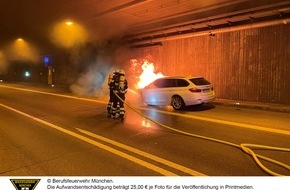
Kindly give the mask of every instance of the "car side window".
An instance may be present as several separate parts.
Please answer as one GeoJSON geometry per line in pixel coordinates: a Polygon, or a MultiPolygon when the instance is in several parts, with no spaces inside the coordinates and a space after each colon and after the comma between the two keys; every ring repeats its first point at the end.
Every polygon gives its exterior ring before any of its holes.
{"type": "Polygon", "coordinates": [[[162,88],[164,81],[164,79],[158,79],[153,83],[155,87],[160,88],[162,88]]]}
{"type": "Polygon", "coordinates": [[[176,83],[177,87],[185,87],[189,85],[189,82],[185,81],[187,80],[181,79],[176,79],[176,83]]]}
{"type": "Polygon", "coordinates": [[[173,87],[175,86],[174,79],[159,79],[155,81],[154,84],[157,88],[164,88],[173,87]]]}
{"type": "Polygon", "coordinates": [[[175,80],[173,79],[165,79],[164,82],[163,87],[166,88],[171,87],[175,87],[175,80]]]}

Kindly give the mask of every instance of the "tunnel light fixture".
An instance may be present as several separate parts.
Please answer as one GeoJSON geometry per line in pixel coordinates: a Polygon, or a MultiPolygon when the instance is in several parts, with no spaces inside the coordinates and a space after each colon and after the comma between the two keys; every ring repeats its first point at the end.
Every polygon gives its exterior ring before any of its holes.
{"type": "Polygon", "coordinates": [[[67,20],[66,25],[71,26],[69,25],[73,25],[73,22],[72,21],[68,21],[67,20]]]}

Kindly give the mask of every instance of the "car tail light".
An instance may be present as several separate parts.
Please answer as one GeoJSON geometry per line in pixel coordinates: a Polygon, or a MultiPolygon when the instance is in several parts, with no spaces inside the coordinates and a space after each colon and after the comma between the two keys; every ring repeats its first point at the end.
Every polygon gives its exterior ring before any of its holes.
{"type": "Polygon", "coordinates": [[[189,91],[194,93],[198,93],[201,92],[201,89],[194,88],[190,88],[189,91]]]}

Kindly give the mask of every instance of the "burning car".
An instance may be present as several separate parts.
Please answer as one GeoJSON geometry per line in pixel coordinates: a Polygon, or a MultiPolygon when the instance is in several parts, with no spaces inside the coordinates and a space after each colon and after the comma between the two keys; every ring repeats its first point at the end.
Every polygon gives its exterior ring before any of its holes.
{"type": "Polygon", "coordinates": [[[141,90],[141,94],[145,103],[148,105],[152,105],[161,106],[170,105],[176,110],[183,110],[186,106],[195,105],[206,103],[214,101],[215,97],[215,92],[214,92],[212,84],[202,77],[163,77],[157,79],[142,89],[141,90]]]}

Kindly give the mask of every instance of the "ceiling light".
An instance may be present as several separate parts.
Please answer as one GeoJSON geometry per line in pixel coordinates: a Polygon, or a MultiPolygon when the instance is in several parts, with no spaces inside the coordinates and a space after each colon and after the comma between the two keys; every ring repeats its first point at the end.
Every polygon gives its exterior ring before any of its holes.
{"type": "Polygon", "coordinates": [[[73,24],[73,22],[69,21],[68,22],[67,20],[66,25],[70,25],[69,26],[73,24]]]}

